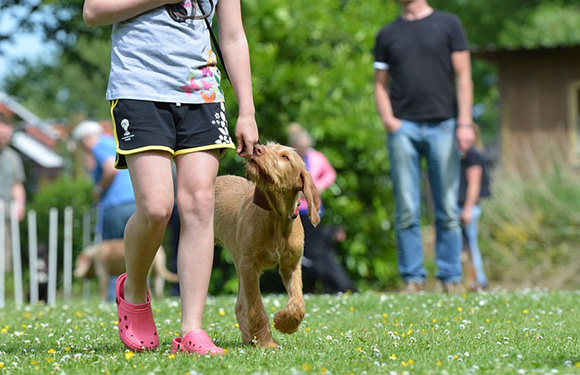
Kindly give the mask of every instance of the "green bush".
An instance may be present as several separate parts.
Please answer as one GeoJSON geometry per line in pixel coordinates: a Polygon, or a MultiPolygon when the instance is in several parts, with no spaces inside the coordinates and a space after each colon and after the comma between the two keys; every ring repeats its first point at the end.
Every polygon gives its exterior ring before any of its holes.
{"type": "Polygon", "coordinates": [[[493,281],[501,283],[505,286],[527,287],[538,286],[554,288],[576,288],[580,286],[580,281],[577,276],[580,271],[580,260],[577,255],[580,226],[580,178],[570,168],[556,167],[552,170],[538,172],[532,176],[526,177],[502,174],[496,177],[493,189],[493,198],[483,203],[483,214],[480,229],[480,244],[486,266],[493,281]]]}

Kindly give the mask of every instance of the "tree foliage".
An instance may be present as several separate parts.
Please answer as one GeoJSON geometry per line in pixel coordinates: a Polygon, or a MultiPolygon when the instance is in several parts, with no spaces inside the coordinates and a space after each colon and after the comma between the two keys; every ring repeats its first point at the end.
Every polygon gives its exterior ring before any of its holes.
{"type": "MultiPolygon", "coordinates": [[[[396,255],[393,225],[394,207],[385,142],[385,133],[375,110],[373,94],[373,47],[377,31],[398,15],[399,8],[396,0],[321,0],[317,1],[243,0],[242,5],[244,23],[250,46],[257,117],[262,140],[286,142],[285,127],[291,121],[299,121],[312,133],[317,149],[325,153],[338,172],[337,183],[323,195],[326,224],[344,224],[349,235],[341,253],[349,271],[362,284],[385,288],[396,283],[396,255]]],[[[98,119],[108,118],[107,103],[103,100],[108,74],[110,27],[88,29],[82,22],[82,0],[17,0],[9,2],[0,0],[0,12],[26,7],[29,12],[15,11],[21,30],[39,30],[46,40],[57,44],[61,52],[54,63],[39,62],[25,66],[24,73],[9,78],[5,85],[10,93],[45,117],[68,118],[79,112],[98,119]]],[[[579,39],[577,0],[492,0],[486,1],[430,0],[430,4],[439,9],[456,13],[463,21],[471,43],[476,46],[496,45],[525,46],[529,39],[537,44],[558,44],[563,39],[576,44],[579,39]],[[567,25],[565,34],[555,29],[560,23],[567,25]]],[[[493,67],[482,63],[474,63],[476,102],[487,106],[482,122],[491,130],[497,123],[497,93],[493,67]]],[[[242,174],[241,161],[231,151],[222,164],[222,173],[242,174]]],[[[233,130],[236,112],[235,98],[229,84],[225,83],[229,119],[233,130]]],[[[221,254],[216,265],[220,279],[228,280],[234,271],[227,264],[227,257],[221,254]]],[[[9,41],[10,35],[0,36],[0,43],[9,41]]],[[[232,283],[222,283],[225,289],[232,283]]]]}

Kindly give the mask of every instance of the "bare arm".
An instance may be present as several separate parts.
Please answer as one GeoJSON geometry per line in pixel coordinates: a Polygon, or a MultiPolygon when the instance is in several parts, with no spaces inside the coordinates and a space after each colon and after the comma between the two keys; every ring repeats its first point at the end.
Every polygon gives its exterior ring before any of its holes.
{"type": "Polygon", "coordinates": [[[465,203],[462,210],[461,217],[463,224],[468,224],[471,222],[472,212],[473,207],[478,203],[480,193],[483,170],[482,166],[477,165],[469,167],[466,171],[467,187],[465,203]]]}
{"type": "Polygon", "coordinates": [[[459,125],[472,124],[472,118],[473,92],[473,83],[471,75],[471,70],[470,51],[458,51],[451,54],[453,67],[456,78],[456,91],[458,107],[458,116],[457,120],[459,125]]]}
{"type": "Polygon", "coordinates": [[[150,10],[170,3],[177,3],[182,0],[92,0],[85,0],[83,10],[83,17],[85,24],[89,27],[101,26],[124,21],[150,10]]]}
{"type": "Polygon", "coordinates": [[[16,206],[18,220],[20,221],[24,218],[25,210],[26,196],[26,192],[23,184],[20,182],[14,184],[11,189],[11,196],[16,206]]]}
{"type": "Polygon", "coordinates": [[[231,81],[239,106],[239,116],[236,125],[237,153],[241,156],[252,155],[254,146],[258,141],[258,130],[255,118],[255,111],[253,98],[249,51],[248,44],[242,22],[240,4],[240,0],[219,0],[217,8],[217,16],[220,39],[220,44],[231,81]]]}
{"type": "Polygon", "coordinates": [[[393,111],[388,91],[388,70],[376,70],[375,72],[375,100],[378,112],[385,128],[389,133],[393,133],[401,127],[401,120],[395,117],[393,111]]]}

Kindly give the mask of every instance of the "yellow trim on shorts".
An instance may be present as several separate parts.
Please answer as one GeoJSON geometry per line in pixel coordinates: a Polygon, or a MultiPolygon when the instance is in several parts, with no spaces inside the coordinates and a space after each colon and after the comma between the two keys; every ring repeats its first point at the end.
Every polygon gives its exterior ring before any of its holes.
{"type": "Polygon", "coordinates": [[[191,148],[183,149],[179,150],[174,153],[175,156],[183,154],[192,153],[196,152],[203,151],[218,149],[226,149],[220,153],[220,157],[224,155],[225,155],[225,151],[227,151],[227,149],[235,149],[235,145],[232,143],[228,144],[214,144],[210,145],[191,148]]]}
{"type": "Polygon", "coordinates": [[[117,136],[116,127],[116,123],[113,111],[119,101],[119,99],[116,99],[111,102],[111,107],[110,112],[112,120],[113,127],[113,131],[114,137],[116,144],[116,149],[119,150],[119,144],[117,136]]]}
{"type": "Polygon", "coordinates": [[[172,155],[176,155],[175,154],[174,150],[169,147],[165,146],[158,146],[152,145],[154,146],[146,146],[134,149],[128,150],[123,150],[117,149],[117,153],[121,154],[122,155],[130,155],[146,151],[164,151],[168,152],[172,155]]]}
{"type": "Polygon", "coordinates": [[[116,144],[116,152],[122,155],[129,155],[145,151],[166,151],[174,155],[175,153],[173,149],[169,147],[165,146],[155,146],[157,145],[150,146],[146,146],[134,149],[128,150],[124,150],[120,149],[120,145],[118,139],[117,132],[117,128],[113,111],[120,99],[112,100],[111,109],[111,115],[113,123],[113,131],[116,144]]]}

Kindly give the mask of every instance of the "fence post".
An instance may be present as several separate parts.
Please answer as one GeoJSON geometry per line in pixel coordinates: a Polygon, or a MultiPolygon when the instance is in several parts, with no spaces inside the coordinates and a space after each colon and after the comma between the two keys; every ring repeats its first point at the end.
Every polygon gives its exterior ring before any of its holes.
{"type": "MultiPolygon", "coordinates": [[[[88,247],[90,243],[91,233],[91,213],[89,210],[83,217],[83,231],[82,244],[83,250],[88,247]]],[[[83,283],[83,298],[86,300],[90,298],[90,280],[84,278],[83,283]]]]}
{"type": "Polygon", "coordinates": [[[37,228],[36,213],[33,209],[28,212],[28,227],[29,249],[29,257],[30,279],[30,303],[33,304],[37,303],[39,299],[38,272],[38,258],[37,235],[37,228]]]}
{"type": "Polygon", "coordinates": [[[4,308],[5,304],[5,276],[6,242],[5,223],[6,225],[5,214],[5,206],[4,201],[0,199],[0,308],[4,308]]]}
{"type": "Polygon", "coordinates": [[[69,206],[65,208],[64,215],[64,281],[63,283],[64,299],[69,302],[71,298],[72,284],[72,247],[73,225],[73,208],[69,206]]]}
{"type": "Polygon", "coordinates": [[[20,307],[23,303],[23,291],[22,268],[19,225],[17,204],[13,201],[11,205],[11,227],[12,246],[13,269],[15,304],[20,307]]]}
{"type": "Polygon", "coordinates": [[[58,238],[58,212],[57,208],[50,208],[49,225],[49,259],[48,266],[49,270],[48,275],[49,276],[48,283],[48,292],[47,301],[48,305],[54,305],[56,298],[57,280],[58,256],[57,252],[58,238]]]}

